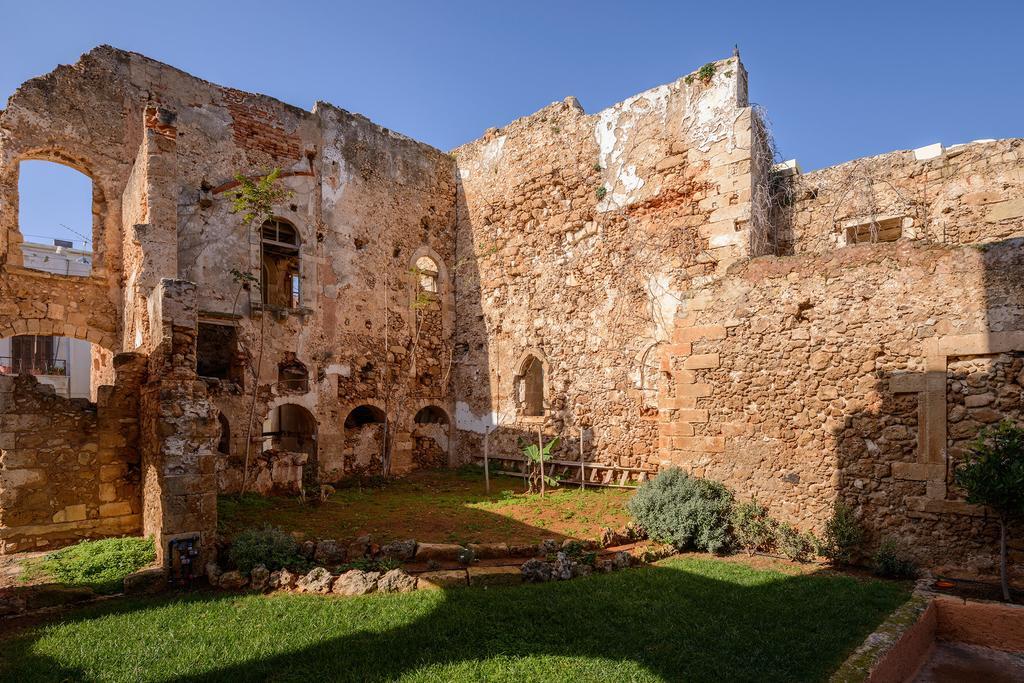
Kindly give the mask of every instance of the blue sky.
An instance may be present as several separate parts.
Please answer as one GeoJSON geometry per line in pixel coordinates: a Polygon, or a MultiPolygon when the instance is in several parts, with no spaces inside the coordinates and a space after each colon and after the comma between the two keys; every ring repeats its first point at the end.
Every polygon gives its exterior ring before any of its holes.
{"type": "MultiPolygon", "coordinates": [[[[23,80],[44,73],[101,43],[138,51],[217,83],[268,94],[306,109],[319,99],[368,116],[380,124],[447,150],[568,95],[576,95],[589,113],[728,55],[737,43],[750,76],[750,100],[766,106],[782,156],[799,160],[805,171],[895,149],[1024,135],[1024,1],[851,2],[557,2],[316,2],[251,0],[233,3],[39,2],[0,0],[8,30],[0,44],[0,97],[5,99],[23,80]]],[[[24,169],[23,180],[39,187],[43,199],[23,211],[24,232],[48,232],[55,223],[82,226],[81,191],[57,198],[55,173],[24,169]]]]}

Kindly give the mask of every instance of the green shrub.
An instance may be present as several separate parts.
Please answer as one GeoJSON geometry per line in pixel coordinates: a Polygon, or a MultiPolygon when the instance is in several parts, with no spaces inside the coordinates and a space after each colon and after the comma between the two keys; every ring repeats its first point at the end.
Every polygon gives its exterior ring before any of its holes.
{"type": "Polygon", "coordinates": [[[863,530],[851,507],[838,500],[834,505],[832,517],[826,523],[823,542],[821,551],[823,555],[836,564],[851,564],[858,554],[863,538],[863,530]]]}
{"type": "Polygon", "coordinates": [[[895,539],[886,536],[882,541],[874,557],[874,570],[877,575],[888,578],[901,579],[913,579],[917,577],[918,571],[916,563],[910,558],[906,554],[895,539]]]}
{"type": "Polygon", "coordinates": [[[767,508],[759,504],[755,498],[748,502],[739,503],[734,507],[732,515],[732,530],[736,543],[750,555],[760,552],[764,552],[770,549],[774,540],[774,524],[769,515],[767,508]]]}
{"type": "Polygon", "coordinates": [[[798,562],[811,562],[817,553],[820,542],[812,532],[801,533],[793,526],[784,522],[778,524],[775,530],[775,545],[778,551],[788,559],[798,562]]]}
{"type": "Polygon", "coordinates": [[[239,534],[231,544],[228,555],[230,561],[243,573],[249,573],[253,567],[261,564],[271,571],[303,564],[305,560],[298,553],[297,543],[292,536],[280,528],[266,525],[261,528],[249,529],[239,534]]]}
{"type": "Polygon", "coordinates": [[[124,577],[154,562],[155,558],[154,541],[150,538],[125,537],[86,541],[52,552],[36,560],[27,561],[24,565],[24,579],[31,580],[46,577],[63,584],[88,587],[100,593],[114,593],[122,590],[124,577]]]}
{"type": "Polygon", "coordinates": [[[732,494],[719,482],[690,476],[680,468],[669,468],[661,472],[653,479],[639,487],[627,504],[627,508],[637,522],[653,540],[672,544],[678,549],[691,548],[721,553],[730,543],[729,522],[733,499],[732,494]]]}

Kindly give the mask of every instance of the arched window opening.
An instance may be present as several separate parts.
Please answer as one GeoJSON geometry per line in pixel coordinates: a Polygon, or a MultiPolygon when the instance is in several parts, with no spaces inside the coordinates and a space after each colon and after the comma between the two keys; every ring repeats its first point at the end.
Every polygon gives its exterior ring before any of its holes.
{"type": "Polygon", "coordinates": [[[308,371],[303,363],[296,358],[294,353],[288,352],[285,358],[278,366],[278,384],[280,389],[291,392],[299,392],[304,393],[309,391],[309,382],[308,371]]]}
{"type": "Polygon", "coordinates": [[[523,362],[521,373],[517,379],[517,397],[520,408],[520,415],[530,417],[542,417],[544,413],[544,369],[542,361],[535,356],[531,355],[523,362]]]}
{"type": "Polygon", "coordinates": [[[95,400],[95,390],[99,385],[113,383],[112,354],[87,341],[67,337],[43,335],[19,335],[13,337],[0,339],[0,375],[30,374],[36,376],[40,383],[52,386],[57,394],[69,398],[83,398],[95,400]]]}
{"type": "Polygon", "coordinates": [[[439,271],[437,263],[431,258],[427,256],[421,256],[416,260],[414,268],[415,274],[417,278],[418,288],[419,292],[435,293],[439,292],[438,287],[439,271]]]}
{"type": "Polygon", "coordinates": [[[301,306],[301,290],[299,244],[298,232],[290,223],[277,219],[272,219],[263,224],[262,231],[262,275],[261,286],[263,303],[269,307],[284,308],[297,308],[301,306]]]}
{"type": "Polygon", "coordinates": [[[448,424],[449,420],[447,415],[444,410],[436,406],[431,405],[425,407],[418,411],[413,421],[418,424],[448,424]]]}
{"type": "Polygon", "coordinates": [[[314,453],[316,444],[317,424],[312,414],[304,407],[293,404],[284,404],[274,409],[268,419],[264,424],[264,438],[269,440],[269,449],[282,451],[314,453]]]}
{"type": "Polygon", "coordinates": [[[220,428],[220,434],[218,442],[217,450],[224,455],[231,455],[231,447],[230,424],[225,416],[222,412],[218,414],[218,421],[220,428]]]}
{"type": "Polygon", "coordinates": [[[344,424],[345,429],[356,429],[373,424],[384,424],[386,421],[386,416],[382,410],[372,405],[367,404],[358,406],[352,410],[346,418],[344,424]]]}
{"type": "Polygon", "coordinates": [[[89,177],[67,166],[49,161],[27,160],[19,163],[19,227],[23,241],[21,246],[24,267],[63,276],[88,276],[92,273],[93,251],[93,184],[89,177]]]}

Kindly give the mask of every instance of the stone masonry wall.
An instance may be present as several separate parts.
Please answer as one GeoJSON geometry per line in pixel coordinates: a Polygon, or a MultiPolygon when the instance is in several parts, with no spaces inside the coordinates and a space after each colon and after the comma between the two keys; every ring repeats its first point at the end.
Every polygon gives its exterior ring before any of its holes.
{"type": "Polygon", "coordinates": [[[827,252],[847,244],[847,229],[850,225],[897,220],[902,224],[903,239],[920,239],[949,244],[966,244],[1000,240],[1019,234],[1021,220],[1024,215],[1024,174],[1021,169],[1024,158],[1024,140],[1011,139],[976,142],[952,147],[895,152],[857,160],[798,176],[791,184],[792,201],[777,214],[777,253],[818,253],[827,252]]]}
{"type": "Polygon", "coordinates": [[[746,102],[746,74],[737,58],[715,62],[713,74],[704,80],[696,74],[640,94],[595,115],[587,115],[573,97],[547,107],[453,151],[460,174],[455,375],[458,399],[456,414],[459,459],[468,460],[481,453],[482,433],[497,426],[491,453],[516,453],[518,436],[535,442],[538,424],[551,436],[562,435],[561,457],[578,458],[580,428],[586,429],[584,449],[587,459],[636,467],[651,464],[657,436],[658,347],[669,343],[674,312],[684,293],[749,252],[752,113],[746,102]],[[529,354],[544,362],[544,417],[524,416],[517,399],[517,379],[529,354]]]}
{"type": "MultiPolygon", "coordinates": [[[[661,439],[661,460],[725,482],[742,497],[756,496],[780,518],[819,532],[835,499],[854,505],[874,544],[887,534],[899,539],[925,565],[985,574],[993,571],[996,526],[992,517],[967,504],[951,484],[951,470],[966,438],[973,438],[978,428],[1004,417],[1019,418],[1022,398],[1019,352],[1024,348],[1024,283],[1017,275],[1024,260],[1024,241],[1015,239],[981,249],[909,242],[853,246],[814,256],[764,257],[733,266],[729,276],[687,302],[677,322],[676,339],[690,348],[669,358],[674,394],[662,401],[663,415],[674,436],[661,439]]],[[[1019,571],[1024,563],[1024,548],[1016,540],[1012,560],[1019,571]]]]}
{"type": "Polygon", "coordinates": [[[145,359],[135,354],[120,354],[115,360],[116,385],[100,387],[98,403],[60,397],[30,376],[0,377],[0,554],[49,548],[88,538],[140,533],[141,527],[140,463],[138,447],[138,391],[146,373],[145,359]]]}

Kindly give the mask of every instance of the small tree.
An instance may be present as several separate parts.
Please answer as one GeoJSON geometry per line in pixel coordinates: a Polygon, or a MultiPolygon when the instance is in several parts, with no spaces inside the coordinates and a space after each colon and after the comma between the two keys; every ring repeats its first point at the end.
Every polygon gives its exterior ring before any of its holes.
{"type": "MultiPolygon", "coordinates": [[[[274,217],[274,206],[292,196],[291,190],[277,186],[281,169],[275,168],[265,175],[252,179],[241,174],[236,174],[235,179],[238,184],[230,211],[235,214],[241,214],[242,223],[249,231],[250,237],[254,232],[260,246],[260,262],[255,265],[258,273],[262,267],[263,253],[262,227],[264,223],[274,217]]],[[[253,389],[247,427],[242,481],[239,496],[245,493],[248,474],[255,409],[259,392],[260,374],[263,356],[266,312],[261,315],[259,334],[259,348],[255,364],[251,369],[253,376],[253,389]]],[[[250,271],[231,269],[232,278],[239,284],[239,294],[243,289],[255,287],[262,300],[262,289],[259,278],[251,274],[251,263],[250,271]]]]}
{"type": "Polygon", "coordinates": [[[969,447],[964,460],[956,466],[954,473],[955,482],[965,491],[967,502],[989,506],[995,513],[1000,527],[1000,571],[1003,600],[1010,601],[1010,594],[1007,570],[1007,525],[1011,520],[1024,517],[1024,430],[1007,420],[995,426],[983,429],[969,447]]]}
{"type": "Polygon", "coordinates": [[[553,486],[559,485],[557,479],[544,474],[544,463],[551,459],[551,454],[561,440],[559,436],[544,444],[542,449],[538,443],[529,443],[520,437],[518,441],[527,466],[527,484],[529,493],[536,493],[539,489],[543,494],[544,488],[541,484],[542,480],[546,485],[553,486]]]}

